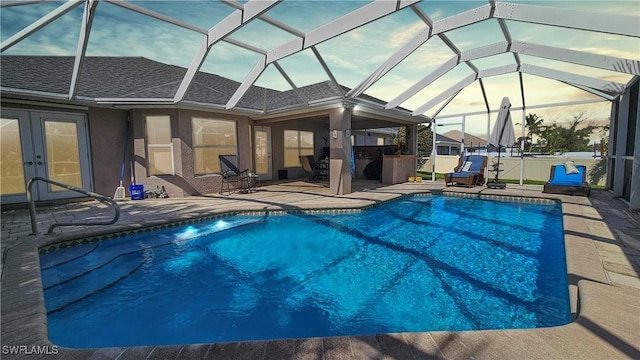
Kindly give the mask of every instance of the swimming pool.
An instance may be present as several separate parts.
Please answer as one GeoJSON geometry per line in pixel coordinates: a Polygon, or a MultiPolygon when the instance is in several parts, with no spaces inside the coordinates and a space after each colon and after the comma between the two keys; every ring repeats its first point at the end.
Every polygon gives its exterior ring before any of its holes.
{"type": "Polygon", "coordinates": [[[561,209],[559,204],[538,204],[440,196],[426,196],[401,199],[355,214],[309,214],[234,216],[176,228],[72,247],[40,255],[50,338],[55,344],[78,348],[116,346],[206,343],[212,342],[419,331],[529,328],[562,325],[570,321],[561,209]]]}

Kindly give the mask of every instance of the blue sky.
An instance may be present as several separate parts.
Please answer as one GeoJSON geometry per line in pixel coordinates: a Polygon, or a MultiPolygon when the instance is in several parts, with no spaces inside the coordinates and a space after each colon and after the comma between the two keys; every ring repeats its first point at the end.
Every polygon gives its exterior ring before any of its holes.
{"type": "MultiPolygon", "coordinates": [[[[99,2],[87,51],[88,56],[140,56],[188,68],[203,38],[201,34],[165,23],[105,2],[99,2]]],[[[356,86],[402,46],[427,26],[412,11],[405,9],[320,44],[317,48],[340,84],[350,87],[356,86]]],[[[635,38],[508,21],[507,25],[514,40],[591,52],[640,61],[640,39],[635,38]]],[[[433,37],[366,92],[367,94],[389,101],[452,57],[453,53],[439,38],[433,37]]],[[[284,0],[265,14],[304,33],[310,31],[367,3],[362,1],[310,1],[284,0]]],[[[75,55],[82,10],[81,5],[2,54],[75,55]]],[[[211,1],[131,1],[136,5],[161,13],[207,30],[233,12],[234,8],[223,3],[211,1]]],[[[259,54],[222,42],[213,46],[201,70],[222,75],[241,82],[259,59],[259,54]]],[[[549,80],[524,74],[528,105],[596,98],[586,92],[549,80]]],[[[1,37],[3,41],[61,4],[57,1],[38,4],[2,8],[0,12],[1,37]]],[[[446,33],[447,37],[462,51],[504,40],[497,21],[493,19],[446,33]]],[[[294,39],[293,35],[258,20],[231,34],[232,38],[267,51],[294,39]]],[[[604,14],[609,13],[640,16],[640,0],[623,1],[518,1],[519,3],[575,9],[604,14]]],[[[298,86],[329,80],[311,50],[305,50],[278,62],[298,86]]],[[[521,106],[518,74],[510,74],[484,79],[489,102],[493,109],[498,107],[503,96],[509,96],[514,106],[521,106]]],[[[460,65],[400,106],[414,110],[471,73],[468,66],[460,65]]],[[[524,63],[627,83],[631,76],[566,63],[522,56],[524,63]]],[[[418,6],[434,21],[487,4],[487,1],[423,1],[418,6]]],[[[609,116],[609,103],[585,105],[564,109],[532,109],[549,121],[564,121],[579,112],[586,112],[590,118],[601,120],[609,116]]],[[[485,110],[478,81],[457,96],[442,114],[454,114],[485,110]]],[[[290,87],[274,66],[269,66],[258,80],[257,85],[283,90],[290,87]]],[[[481,70],[515,62],[510,53],[472,61],[481,70]]],[[[486,114],[479,120],[466,119],[468,132],[479,133],[486,131],[486,114]]],[[[425,115],[431,116],[440,105],[426,111],[425,115]]],[[[514,114],[516,122],[522,115],[514,114]]]]}

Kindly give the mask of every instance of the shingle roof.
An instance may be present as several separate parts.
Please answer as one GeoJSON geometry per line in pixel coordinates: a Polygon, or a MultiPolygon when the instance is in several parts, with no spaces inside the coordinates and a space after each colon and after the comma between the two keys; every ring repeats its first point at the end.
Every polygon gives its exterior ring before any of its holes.
{"type": "Polygon", "coordinates": [[[440,134],[436,134],[436,140],[437,142],[446,143],[455,143],[459,144],[461,142],[458,140],[456,140],[440,134]]]}
{"type": "MultiPolygon", "coordinates": [[[[85,57],[76,96],[88,98],[173,98],[186,72],[185,68],[161,63],[141,57],[85,57]]],[[[1,58],[0,72],[3,88],[7,88],[67,95],[69,91],[71,75],[73,70],[74,58],[69,56],[3,56],[1,58]]],[[[296,105],[303,105],[307,102],[344,95],[342,91],[328,81],[299,88],[298,90],[279,91],[253,85],[238,104],[243,108],[268,111],[296,105]]],[[[213,74],[198,72],[184,100],[206,104],[225,105],[240,85],[239,82],[213,74]]]]}
{"type": "MultiPolygon", "coordinates": [[[[464,139],[465,146],[469,146],[473,145],[478,146],[484,146],[488,143],[486,140],[479,137],[466,133],[465,132],[464,139]]],[[[460,142],[461,138],[461,131],[457,130],[452,130],[442,134],[445,136],[455,140],[456,142],[460,142]]]]}

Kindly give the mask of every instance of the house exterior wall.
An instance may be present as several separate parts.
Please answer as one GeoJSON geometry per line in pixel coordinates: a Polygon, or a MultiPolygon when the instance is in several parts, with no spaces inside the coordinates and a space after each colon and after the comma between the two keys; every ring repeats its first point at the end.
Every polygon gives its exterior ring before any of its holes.
{"type": "MultiPolygon", "coordinates": [[[[94,184],[94,192],[109,197],[113,196],[116,189],[119,185],[121,173],[123,153],[126,136],[128,111],[105,108],[89,108],[88,115],[89,133],[94,184]]],[[[127,189],[130,184],[130,167],[128,162],[132,150],[130,144],[127,149],[128,154],[125,159],[125,173],[123,179],[123,184],[127,189]]]]}
{"type": "MultiPolygon", "coordinates": [[[[144,185],[145,190],[154,190],[158,187],[163,187],[170,197],[182,197],[195,195],[219,193],[223,181],[220,174],[195,175],[192,127],[192,118],[196,116],[205,118],[236,121],[237,153],[240,168],[254,170],[253,130],[255,123],[251,118],[219,111],[208,111],[174,108],[117,109],[109,107],[56,104],[52,105],[35,101],[16,101],[12,103],[3,99],[3,106],[30,111],[82,114],[87,119],[91,180],[91,189],[86,189],[111,198],[120,184],[123,165],[123,151],[127,150],[124,159],[124,172],[122,180],[126,195],[130,196],[129,187],[132,183],[144,185]],[[173,164],[174,175],[150,175],[149,168],[146,135],[146,116],[168,116],[170,120],[173,164]]],[[[314,156],[318,159],[327,154],[331,138],[329,122],[329,110],[298,116],[287,116],[286,120],[274,120],[257,125],[270,127],[271,131],[272,169],[273,178],[278,179],[278,170],[287,170],[289,179],[308,178],[301,166],[284,167],[284,130],[310,131],[314,133],[314,156]]]]}
{"type": "MultiPolygon", "coordinates": [[[[122,110],[117,110],[106,108],[75,106],[38,104],[34,102],[24,103],[7,101],[3,100],[2,107],[20,109],[27,111],[33,111],[59,113],[80,114],[86,116],[89,136],[91,165],[93,184],[92,189],[86,189],[105,196],[112,197],[120,181],[122,155],[125,139],[124,134],[126,127],[128,111],[122,110]]],[[[127,165],[124,179],[127,186],[130,172],[127,165]]]]}
{"type": "Polygon", "coordinates": [[[154,190],[158,187],[163,187],[170,197],[180,197],[204,194],[218,193],[222,185],[222,177],[218,174],[195,175],[194,158],[192,128],[192,117],[199,117],[213,119],[235,121],[236,125],[238,164],[241,169],[251,168],[253,150],[250,144],[250,126],[253,121],[246,117],[220,113],[180,109],[137,109],[132,111],[134,154],[133,153],[136,183],[144,185],[145,190],[154,190]],[[154,115],[164,115],[170,117],[172,141],[173,147],[174,175],[150,175],[148,170],[145,118],[154,115]]]}

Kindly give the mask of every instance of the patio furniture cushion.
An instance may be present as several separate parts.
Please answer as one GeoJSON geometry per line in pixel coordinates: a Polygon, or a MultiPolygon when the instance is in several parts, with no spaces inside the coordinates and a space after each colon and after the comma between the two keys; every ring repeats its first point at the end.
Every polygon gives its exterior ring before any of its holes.
{"type": "Polygon", "coordinates": [[[555,170],[553,178],[549,180],[549,185],[579,186],[582,185],[583,181],[585,168],[584,166],[576,167],[576,173],[567,173],[567,167],[563,165],[555,165],[555,170]]]}
{"type": "Polygon", "coordinates": [[[565,170],[566,174],[575,174],[579,173],[579,171],[573,161],[567,161],[563,163],[565,170]]]}
{"type": "Polygon", "coordinates": [[[482,155],[467,155],[459,159],[459,164],[454,169],[454,171],[445,175],[445,181],[447,185],[454,183],[458,185],[473,186],[484,183],[484,171],[487,161],[487,157],[482,155]]]}
{"type": "Polygon", "coordinates": [[[590,196],[590,186],[586,180],[586,167],[583,165],[577,165],[576,167],[579,173],[568,174],[564,164],[560,164],[551,166],[550,179],[544,186],[543,193],[547,193],[569,195],[577,195],[590,196]]]}

